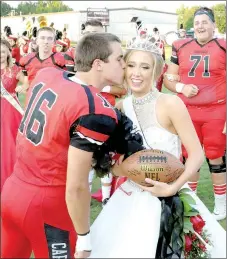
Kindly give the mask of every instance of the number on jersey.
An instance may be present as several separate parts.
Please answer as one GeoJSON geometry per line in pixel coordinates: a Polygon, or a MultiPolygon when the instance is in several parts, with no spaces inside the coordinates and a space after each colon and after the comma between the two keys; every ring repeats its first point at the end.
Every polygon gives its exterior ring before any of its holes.
{"type": "Polygon", "coordinates": [[[20,125],[19,130],[22,134],[25,134],[27,139],[35,145],[39,145],[42,141],[44,133],[44,129],[46,124],[46,115],[42,110],[41,108],[45,101],[46,107],[50,110],[52,109],[55,103],[57,98],[57,94],[55,93],[50,89],[45,90],[41,95],[39,98],[36,98],[39,92],[40,92],[44,85],[45,84],[41,83],[33,87],[31,96],[27,107],[23,118],[20,125]],[[37,126],[36,130],[34,130],[34,125],[38,125],[37,126]]]}
{"type": "Polygon", "coordinates": [[[195,77],[196,75],[196,70],[200,63],[201,62],[205,63],[204,64],[204,72],[202,73],[202,77],[210,77],[209,67],[210,61],[210,57],[209,55],[202,57],[202,55],[191,55],[190,57],[190,61],[194,61],[194,63],[191,69],[188,74],[189,77],[195,77]]]}

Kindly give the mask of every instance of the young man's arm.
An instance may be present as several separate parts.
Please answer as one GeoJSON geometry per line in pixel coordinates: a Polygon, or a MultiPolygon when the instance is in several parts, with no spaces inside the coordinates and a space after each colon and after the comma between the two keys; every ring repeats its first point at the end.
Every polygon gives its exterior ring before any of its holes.
{"type": "Polygon", "coordinates": [[[91,167],[93,153],[89,152],[70,146],[68,152],[68,165],[67,170],[66,193],[66,202],[68,207],[69,213],[73,222],[75,228],[78,234],[84,234],[90,231],[90,226],[89,222],[90,210],[90,200],[91,198],[88,181],[89,172],[91,167]]]}
{"type": "Polygon", "coordinates": [[[89,152],[76,148],[72,146],[69,146],[68,155],[67,179],[66,184],[66,202],[69,214],[73,223],[75,229],[78,235],[76,250],[75,254],[75,258],[87,258],[92,250],[90,236],[90,204],[91,196],[88,181],[89,172],[91,167],[92,157],[93,153],[89,152]]]}

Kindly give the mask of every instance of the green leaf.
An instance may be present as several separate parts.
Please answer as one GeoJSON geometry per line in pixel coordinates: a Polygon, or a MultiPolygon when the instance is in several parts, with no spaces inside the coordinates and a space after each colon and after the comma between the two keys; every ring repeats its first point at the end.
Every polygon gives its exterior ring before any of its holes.
{"type": "Polygon", "coordinates": [[[184,214],[188,212],[191,212],[193,209],[193,207],[185,201],[183,200],[182,200],[184,208],[184,214]]]}
{"type": "Polygon", "coordinates": [[[198,216],[196,215],[200,214],[199,211],[192,206],[191,205],[191,209],[186,211],[185,209],[184,212],[184,216],[190,217],[194,216],[198,216]]]}
{"type": "Polygon", "coordinates": [[[191,189],[186,187],[184,188],[182,188],[179,192],[178,191],[179,195],[183,193],[191,192],[191,189]]]}
{"type": "Polygon", "coordinates": [[[190,222],[190,218],[186,217],[184,217],[184,232],[187,230],[193,232],[194,232],[192,223],[190,222]]]}
{"type": "Polygon", "coordinates": [[[186,193],[183,193],[179,195],[181,200],[183,199],[184,201],[192,205],[196,205],[196,201],[194,199],[191,195],[186,193]]]}

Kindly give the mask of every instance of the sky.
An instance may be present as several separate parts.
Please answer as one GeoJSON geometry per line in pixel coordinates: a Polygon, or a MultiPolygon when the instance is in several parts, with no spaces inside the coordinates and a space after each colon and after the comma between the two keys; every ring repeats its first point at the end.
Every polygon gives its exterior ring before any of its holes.
{"type": "MultiPolygon", "coordinates": [[[[67,5],[75,10],[75,11],[80,10],[85,10],[88,8],[117,8],[130,7],[141,8],[146,7],[149,9],[153,10],[171,12],[175,13],[178,8],[183,4],[187,7],[196,6],[196,5],[210,7],[218,3],[225,3],[225,1],[64,1],[67,5]]],[[[16,7],[22,1],[4,1],[11,5],[11,6],[16,7]]]]}

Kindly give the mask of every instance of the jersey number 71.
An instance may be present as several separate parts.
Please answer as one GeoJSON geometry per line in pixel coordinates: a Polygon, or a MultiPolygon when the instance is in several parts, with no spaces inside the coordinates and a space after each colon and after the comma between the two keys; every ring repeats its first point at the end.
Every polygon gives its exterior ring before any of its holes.
{"type": "Polygon", "coordinates": [[[40,92],[44,85],[44,83],[39,83],[38,85],[34,86],[29,102],[19,128],[19,131],[23,134],[25,134],[27,139],[36,146],[40,144],[42,141],[44,133],[44,129],[46,124],[46,115],[41,109],[42,106],[45,102],[45,106],[50,110],[52,109],[55,103],[57,98],[57,94],[50,89],[46,89],[38,98],[36,98],[40,92]],[[37,127],[35,129],[35,123],[37,127]]]}
{"type": "Polygon", "coordinates": [[[200,60],[203,60],[204,68],[204,70],[202,74],[202,77],[210,77],[209,67],[210,63],[210,57],[211,56],[207,55],[203,57],[201,56],[203,55],[191,55],[190,57],[190,61],[195,61],[188,74],[189,77],[195,77],[195,73],[198,66],[199,66],[200,62],[203,62],[200,60]]]}

